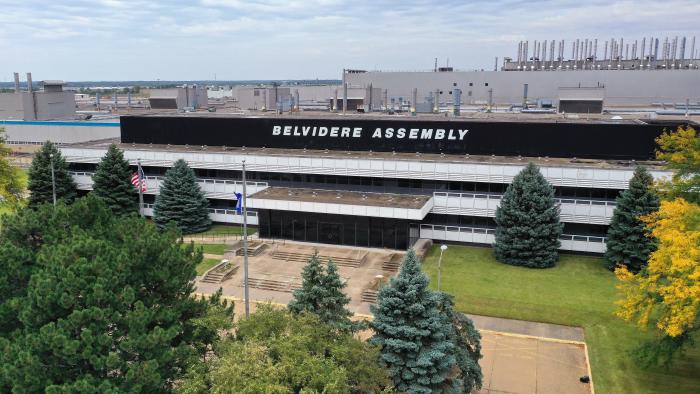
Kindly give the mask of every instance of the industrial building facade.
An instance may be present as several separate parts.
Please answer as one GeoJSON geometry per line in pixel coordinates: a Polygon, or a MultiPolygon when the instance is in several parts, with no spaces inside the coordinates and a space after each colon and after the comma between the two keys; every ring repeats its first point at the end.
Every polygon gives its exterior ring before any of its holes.
{"type": "MultiPolygon", "coordinates": [[[[678,123],[650,124],[639,122],[613,123],[448,121],[422,118],[410,119],[315,117],[282,116],[276,117],[177,116],[134,116],[121,118],[121,148],[133,165],[139,158],[147,176],[146,214],[150,214],[165,171],[178,159],[184,159],[195,170],[200,185],[211,204],[211,217],[216,222],[239,223],[243,220],[235,211],[235,192],[242,192],[242,165],[245,160],[250,224],[258,225],[260,237],[398,249],[405,249],[421,238],[452,242],[488,244],[494,241],[495,211],[508,184],[529,161],[535,162],[555,189],[564,228],[561,250],[601,254],[605,249],[605,236],[615,205],[615,197],[626,188],[636,163],[645,164],[656,178],[670,174],[653,161],[654,139],[666,128],[674,128],[678,123]],[[559,134],[567,138],[543,138],[548,129],[552,136],[559,134]],[[512,130],[521,130],[516,141],[512,130]]],[[[62,146],[79,188],[85,191],[92,189],[92,175],[110,140],[62,146]]]]}
{"type": "Polygon", "coordinates": [[[461,105],[486,105],[489,101],[489,95],[495,105],[507,106],[523,104],[523,85],[528,84],[527,100],[531,103],[535,103],[539,100],[548,100],[558,107],[559,88],[592,87],[603,87],[606,106],[629,107],[643,107],[680,104],[688,102],[695,105],[700,104],[700,69],[676,69],[674,70],[588,70],[566,71],[499,71],[395,72],[371,71],[346,73],[345,78],[349,86],[354,87],[374,86],[385,90],[389,101],[411,101],[413,94],[413,90],[417,88],[417,103],[433,100],[437,92],[438,101],[443,106],[451,106],[454,102],[454,89],[461,89],[461,105]]]}

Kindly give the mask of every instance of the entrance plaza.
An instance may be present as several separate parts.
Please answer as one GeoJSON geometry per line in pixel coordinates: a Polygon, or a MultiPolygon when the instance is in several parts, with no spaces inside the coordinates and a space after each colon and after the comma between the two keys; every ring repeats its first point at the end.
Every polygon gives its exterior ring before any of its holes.
{"type": "MultiPolygon", "coordinates": [[[[593,393],[593,385],[579,382],[581,376],[590,375],[587,351],[582,328],[479,316],[470,316],[482,335],[482,349],[483,357],[480,362],[484,376],[483,387],[480,393],[593,393]]],[[[283,241],[265,243],[256,239],[250,244],[249,270],[251,310],[255,311],[257,303],[270,303],[284,306],[292,299],[292,291],[301,285],[301,272],[310,255],[317,249],[324,263],[331,258],[337,263],[341,277],[347,282],[346,293],[352,298],[349,307],[360,318],[370,318],[370,305],[375,299],[378,281],[387,280],[397,272],[404,253],[396,250],[324,245],[283,241]]],[[[240,252],[241,244],[232,245],[223,257],[236,267],[233,275],[219,283],[205,283],[202,276],[197,278],[197,293],[211,294],[221,287],[225,296],[235,300],[236,317],[244,316],[242,256],[240,252]]]]}

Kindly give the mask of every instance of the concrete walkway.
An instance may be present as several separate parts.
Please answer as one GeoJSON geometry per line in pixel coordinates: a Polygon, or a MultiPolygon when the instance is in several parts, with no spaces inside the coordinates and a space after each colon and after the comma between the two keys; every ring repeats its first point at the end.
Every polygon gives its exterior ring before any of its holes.
{"type": "Polygon", "coordinates": [[[477,315],[469,315],[473,321],[477,329],[532,337],[552,339],[562,341],[584,343],[584,329],[577,327],[560,325],[502,318],[477,315]]]}

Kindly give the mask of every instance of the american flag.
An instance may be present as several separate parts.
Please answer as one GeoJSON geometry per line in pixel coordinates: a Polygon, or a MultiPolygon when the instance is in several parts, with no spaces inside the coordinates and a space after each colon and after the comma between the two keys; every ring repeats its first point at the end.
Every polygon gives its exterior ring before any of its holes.
{"type": "Polygon", "coordinates": [[[140,166],[139,166],[138,170],[132,175],[131,182],[138,190],[139,181],[139,177],[141,181],[141,192],[146,192],[147,189],[146,186],[145,176],[140,166]]]}

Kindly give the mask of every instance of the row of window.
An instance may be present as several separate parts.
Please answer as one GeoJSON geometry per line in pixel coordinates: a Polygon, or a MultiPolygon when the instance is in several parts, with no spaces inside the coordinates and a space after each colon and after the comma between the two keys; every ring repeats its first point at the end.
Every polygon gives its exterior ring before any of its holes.
{"type": "MultiPolygon", "coordinates": [[[[314,174],[300,174],[246,171],[246,181],[266,182],[271,186],[283,187],[306,188],[404,194],[423,194],[430,195],[435,192],[473,193],[471,192],[503,194],[509,184],[497,183],[471,182],[461,182],[434,180],[381,178],[377,177],[360,177],[314,174]]],[[[560,198],[606,200],[613,200],[618,196],[620,191],[615,189],[579,188],[573,187],[555,187],[555,195],[560,198]]],[[[241,180],[242,176],[241,171],[208,169],[194,169],[198,178],[229,179],[241,180]]],[[[147,176],[163,176],[168,168],[160,167],[143,167],[147,176]]],[[[75,171],[94,171],[95,164],[70,163],[70,168],[75,171]]]]}
{"type": "MultiPolygon", "coordinates": [[[[468,227],[496,228],[496,223],[494,218],[488,217],[464,216],[458,215],[428,214],[420,224],[430,224],[443,226],[468,227]]],[[[607,233],[608,226],[602,225],[579,223],[564,223],[563,233],[568,234],[574,234],[588,236],[595,236],[604,237],[607,233]]]]}

